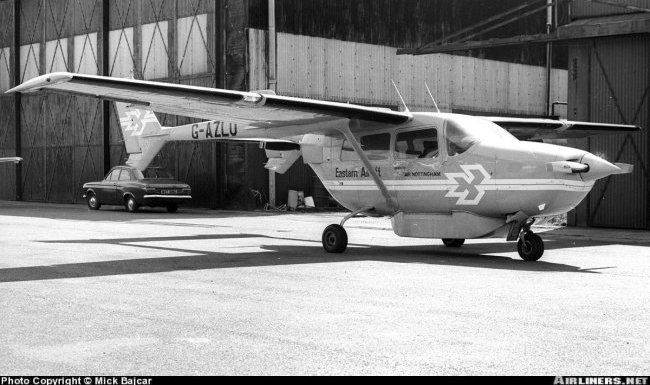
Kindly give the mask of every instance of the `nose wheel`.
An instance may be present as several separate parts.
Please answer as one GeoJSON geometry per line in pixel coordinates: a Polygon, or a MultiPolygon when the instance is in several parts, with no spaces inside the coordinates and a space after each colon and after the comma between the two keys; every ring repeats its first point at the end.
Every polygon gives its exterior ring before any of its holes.
{"type": "Polygon", "coordinates": [[[520,237],[518,241],[517,246],[518,252],[521,258],[526,261],[535,261],[539,260],[542,256],[544,252],[544,245],[543,241],[540,236],[531,232],[524,232],[520,237]]]}

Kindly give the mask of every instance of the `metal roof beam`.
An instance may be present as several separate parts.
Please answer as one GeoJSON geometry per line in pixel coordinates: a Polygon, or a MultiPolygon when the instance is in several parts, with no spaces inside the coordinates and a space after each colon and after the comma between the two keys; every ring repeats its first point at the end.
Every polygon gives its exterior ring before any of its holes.
{"type": "Polygon", "coordinates": [[[634,15],[627,15],[624,19],[616,17],[610,17],[609,22],[600,17],[597,22],[589,23],[577,22],[560,27],[555,31],[549,34],[541,34],[523,35],[506,38],[497,38],[478,41],[472,41],[442,45],[426,49],[399,49],[396,53],[417,55],[454,52],[478,49],[527,44],[538,44],[611,36],[650,33],[650,15],[645,13],[634,15]]]}

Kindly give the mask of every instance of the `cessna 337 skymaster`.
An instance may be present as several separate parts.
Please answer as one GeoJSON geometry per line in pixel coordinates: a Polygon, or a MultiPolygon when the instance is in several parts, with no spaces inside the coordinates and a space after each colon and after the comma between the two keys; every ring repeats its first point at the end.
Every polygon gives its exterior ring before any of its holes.
{"type": "Polygon", "coordinates": [[[401,237],[441,238],[447,247],[460,247],[466,238],[504,237],[509,241],[518,240],[518,252],[524,260],[538,260],[545,250],[541,238],[530,230],[535,218],[565,213],[580,203],[597,180],[611,175],[631,172],[632,165],[610,163],[584,150],[518,139],[534,140],[578,137],[606,133],[625,133],[640,130],[636,126],[563,121],[550,119],[484,118],[448,113],[431,113],[401,112],[349,104],[280,96],[268,91],[242,92],[165,83],[66,73],[52,73],[29,80],[7,92],[30,92],[42,90],[95,97],[117,101],[126,146],[130,156],[126,164],[144,169],[166,142],[176,140],[258,141],[263,143],[269,157],[267,168],[283,174],[301,155],[312,168],[335,199],[351,211],[340,223],[327,226],[322,235],[323,246],[327,252],[343,252],[347,246],[347,235],[343,227],[347,220],[358,214],[391,216],[393,231],[401,237]],[[200,123],[168,128],[161,127],[152,111],[212,120],[200,123]]]}

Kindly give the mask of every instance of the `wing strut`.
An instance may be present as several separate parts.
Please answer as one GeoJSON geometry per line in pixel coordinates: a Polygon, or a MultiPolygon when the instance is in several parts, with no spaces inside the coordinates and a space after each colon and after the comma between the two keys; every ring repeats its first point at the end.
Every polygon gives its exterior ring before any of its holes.
{"type": "MultiPolygon", "coordinates": [[[[386,186],[375,170],[365,153],[363,151],[360,145],[352,133],[348,125],[337,128],[345,137],[352,146],[366,168],[369,172],[372,178],[384,197],[389,208],[395,211],[398,211],[398,206],[394,199],[390,195],[386,186]]],[[[350,124],[357,121],[355,120],[350,120],[350,124]]]]}

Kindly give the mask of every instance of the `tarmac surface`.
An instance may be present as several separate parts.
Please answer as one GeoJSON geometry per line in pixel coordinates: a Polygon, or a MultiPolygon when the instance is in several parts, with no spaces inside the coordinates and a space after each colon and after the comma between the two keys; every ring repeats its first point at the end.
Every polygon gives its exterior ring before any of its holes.
{"type": "Polygon", "coordinates": [[[567,228],[543,234],[547,251],[538,263],[519,260],[515,244],[493,239],[468,241],[461,249],[446,249],[439,240],[399,238],[391,232],[389,219],[361,218],[346,223],[350,244],[345,254],[334,255],[324,252],[319,241],[325,225],[339,222],[344,213],[294,213],[238,212],[183,209],[173,215],[155,208],[131,215],[118,206],[91,212],[83,205],[0,202],[0,375],[276,375],[286,374],[531,375],[647,375],[650,367],[650,232],[577,228],[567,228]]]}

